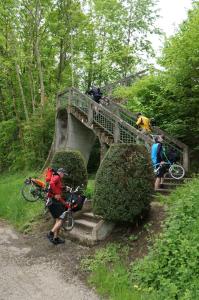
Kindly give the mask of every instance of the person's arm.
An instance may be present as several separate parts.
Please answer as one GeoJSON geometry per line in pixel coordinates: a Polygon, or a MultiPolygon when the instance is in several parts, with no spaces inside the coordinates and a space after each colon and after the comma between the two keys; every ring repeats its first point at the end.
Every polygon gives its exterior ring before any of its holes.
{"type": "Polygon", "coordinates": [[[142,119],[143,118],[139,117],[136,123],[137,127],[138,126],[141,124],[142,120],[142,119]]]}

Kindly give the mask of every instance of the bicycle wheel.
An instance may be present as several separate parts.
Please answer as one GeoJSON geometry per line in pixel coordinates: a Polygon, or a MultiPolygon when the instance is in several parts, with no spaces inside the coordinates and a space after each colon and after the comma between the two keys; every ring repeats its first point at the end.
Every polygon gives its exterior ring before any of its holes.
{"type": "Polygon", "coordinates": [[[41,192],[40,188],[39,188],[35,186],[30,182],[31,183],[24,183],[24,185],[21,190],[21,193],[25,200],[29,201],[30,202],[34,202],[36,201],[40,198],[41,192]]]}
{"type": "Polygon", "coordinates": [[[74,219],[71,211],[66,211],[65,214],[64,221],[62,226],[65,231],[69,231],[73,229],[74,225],[74,219]]]}
{"type": "Polygon", "coordinates": [[[181,179],[183,178],[185,174],[185,170],[184,169],[181,165],[174,164],[173,163],[169,169],[169,172],[172,178],[173,177],[175,179],[181,179]]]}

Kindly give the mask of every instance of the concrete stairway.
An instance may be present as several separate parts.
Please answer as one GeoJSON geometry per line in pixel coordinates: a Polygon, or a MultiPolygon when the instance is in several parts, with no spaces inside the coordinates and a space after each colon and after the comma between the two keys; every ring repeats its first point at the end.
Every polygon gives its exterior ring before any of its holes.
{"type": "MultiPolygon", "coordinates": [[[[114,227],[114,224],[109,222],[104,221],[101,217],[93,214],[92,209],[92,202],[89,200],[87,200],[82,211],[78,212],[74,214],[75,222],[74,228],[69,232],[65,233],[69,238],[73,240],[77,240],[82,243],[88,245],[94,245],[99,241],[103,240],[110,234],[114,227]]],[[[164,178],[164,187],[155,192],[154,198],[158,198],[160,194],[167,196],[178,187],[182,186],[186,182],[190,180],[190,178],[184,178],[180,180],[176,180],[172,178],[164,178]]]]}
{"type": "Polygon", "coordinates": [[[178,187],[182,186],[183,184],[184,183],[191,179],[189,178],[183,178],[179,180],[172,178],[166,177],[164,180],[164,182],[163,187],[157,190],[156,189],[156,194],[169,195],[172,191],[178,187]]]}
{"type": "Polygon", "coordinates": [[[85,204],[85,205],[82,211],[75,214],[74,213],[75,223],[74,228],[69,232],[65,234],[71,239],[77,240],[85,244],[89,245],[93,245],[97,243],[98,241],[103,240],[109,235],[112,230],[114,226],[114,224],[109,222],[104,221],[101,217],[93,214],[92,209],[91,201],[89,199],[85,204]]]}

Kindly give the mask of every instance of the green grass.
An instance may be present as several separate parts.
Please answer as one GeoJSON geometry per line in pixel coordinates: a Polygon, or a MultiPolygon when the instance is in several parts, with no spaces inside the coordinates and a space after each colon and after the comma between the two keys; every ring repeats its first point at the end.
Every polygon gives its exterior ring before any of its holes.
{"type": "Polygon", "coordinates": [[[43,204],[40,200],[34,203],[30,203],[23,199],[21,195],[21,190],[24,181],[28,174],[13,174],[15,175],[4,174],[0,181],[0,218],[7,220],[17,228],[20,230],[24,230],[32,222],[42,213],[43,208],[43,204]]]}
{"type": "Polygon", "coordinates": [[[94,190],[95,183],[95,179],[91,178],[93,179],[89,179],[88,181],[87,188],[85,194],[88,199],[92,199],[93,198],[94,190]]]}
{"type": "MultiPolygon", "coordinates": [[[[1,177],[0,182],[0,218],[8,221],[12,224],[18,229],[22,231],[28,228],[32,222],[36,221],[43,211],[43,202],[39,201],[32,203],[29,202],[24,199],[21,194],[21,189],[23,185],[25,179],[30,176],[36,176],[36,172],[27,172],[29,173],[9,174],[5,174],[1,177]]],[[[91,199],[93,194],[95,181],[93,176],[89,180],[86,192],[86,196],[91,199]]]]}
{"type": "Polygon", "coordinates": [[[133,285],[130,279],[130,273],[126,266],[125,267],[124,261],[128,254],[128,248],[124,245],[111,243],[104,248],[98,249],[93,257],[82,260],[81,266],[83,270],[90,271],[89,282],[92,286],[94,285],[97,291],[100,295],[112,300],[149,300],[158,300],[154,294],[150,293],[150,299],[148,290],[141,290],[137,285],[133,285]]]}
{"type": "MultiPolygon", "coordinates": [[[[136,261],[128,266],[125,262],[125,254],[118,251],[118,246],[109,245],[105,248],[96,251],[95,255],[83,261],[82,266],[89,274],[89,282],[96,287],[97,291],[101,294],[112,300],[140,300],[147,299],[151,300],[155,299],[160,300],[199,300],[199,207],[199,179],[195,178],[190,182],[175,191],[167,197],[168,211],[168,217],[162,233],[151,248],[148,255],[143,259],[136,261]]],[[[120,249],[125,249],[126,245],[121,244],[120,249]]]]}

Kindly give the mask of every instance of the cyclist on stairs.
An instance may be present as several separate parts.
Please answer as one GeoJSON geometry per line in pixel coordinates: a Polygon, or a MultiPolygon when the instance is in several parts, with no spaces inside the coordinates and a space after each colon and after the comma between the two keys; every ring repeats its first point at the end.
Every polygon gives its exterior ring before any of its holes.
{"type": "Polygon", "coordinates": [[[138,114],[137,112],[137,116],[136,127],[141,130],[141,132],[145,134],[149,134],[152,130],[151,123],[150,124],[150,119],[142,115],[143,114],[139,112],[138,114]]]}
{"type": "Polygon", "coordinates": [[[163,147],[162,142],[163,144],[163,138],[165,138],[161,135],[155,137],[155,142],[152,146],[151,151],[151,157],[152,163],[155,169],[156,169],[158,164],[160,167],[156,175],[156,177],[154,189],[157,190],[163,187],[164,174],[166,173],[166,168],[164,164],[165,163],[164,158],[164,154],[163,147]]]}

